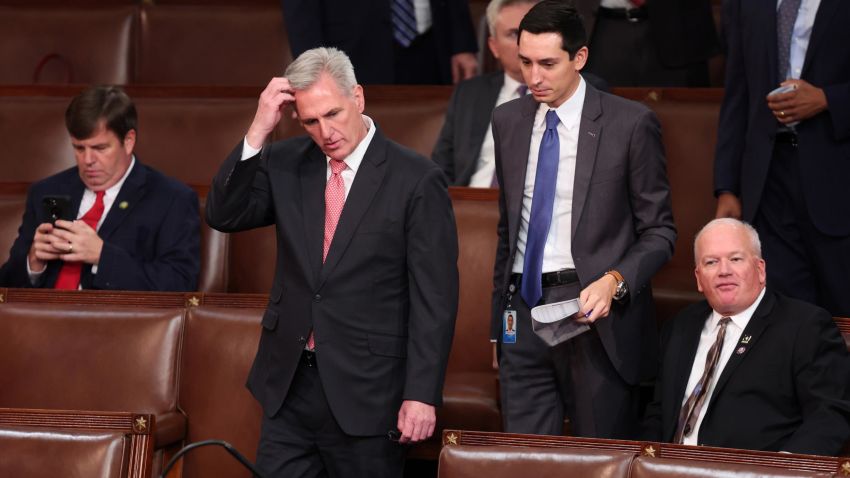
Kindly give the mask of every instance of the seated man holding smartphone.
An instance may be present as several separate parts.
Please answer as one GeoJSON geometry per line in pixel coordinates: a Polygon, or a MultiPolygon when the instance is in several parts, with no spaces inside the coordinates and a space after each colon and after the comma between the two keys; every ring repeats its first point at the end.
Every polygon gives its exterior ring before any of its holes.
{"type": "Polygon", "coordinates": [[[64,116],[78,165],[33,184],[29,190],[23,221],[11,250],[9,260],[0,269],[0,286],[37,288],[187,291],[196,290],[200,265],[200,220],[197,194],[185,185],[139,162],[133,154],[137,133],[137,117],[134,103],[119,87],[97,86],[88,89],[73,99],[64,116]]]}

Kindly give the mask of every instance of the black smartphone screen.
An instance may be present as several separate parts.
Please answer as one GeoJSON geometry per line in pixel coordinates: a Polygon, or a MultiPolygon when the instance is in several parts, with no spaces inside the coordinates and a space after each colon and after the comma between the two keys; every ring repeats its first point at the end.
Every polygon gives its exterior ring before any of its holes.
{"type": "Polygon", "coordinates": [[[43,197],[42,202],[43,209],[47,222],[54,224],[57,219],[68,220],[74,220],[74,215],[72,210],[71,212],[70,197],[56,195],[58,196],[47,196],[43,197]]]}

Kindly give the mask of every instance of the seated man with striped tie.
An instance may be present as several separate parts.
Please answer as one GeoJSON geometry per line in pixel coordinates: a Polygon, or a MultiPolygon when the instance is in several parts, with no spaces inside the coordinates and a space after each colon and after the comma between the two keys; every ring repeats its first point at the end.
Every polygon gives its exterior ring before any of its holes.
{"type": "Polygon", "coordinates": [[[688,307],[666,324],[662,333],[662,361],[653,402],[649,405],[644,422],[644,439],[687,444],[826,455],[837,455],[850,437],[850,357],[838,328],[827,311],[813,305],[777,294],[765,287],[765,264],[758,235],[750,225],[735,219],[726,218],[712,220],[697,234],[694,246],[698,289],[705,295],[706,300],[688,307]]]}
{"type": "Polygon", "coordinates": [[[185,185],[139,162],[133,154],[137,133],[137,114],[133,102],[121,89],[111,86],[96,86],[88,89],[73,99],[66,111],[65,119],[76,161],[75,166],[33,184],[29,190],[23,221],[7,262],[0,269],[0,286],[37,288],[187,291],[196,290],[200,266],[200,218],[197,194],[185,185]]]}

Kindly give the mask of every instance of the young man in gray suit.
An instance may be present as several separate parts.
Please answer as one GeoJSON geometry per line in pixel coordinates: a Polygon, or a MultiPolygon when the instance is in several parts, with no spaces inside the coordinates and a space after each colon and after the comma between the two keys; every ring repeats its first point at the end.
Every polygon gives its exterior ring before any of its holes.
{"type": "Polygon", "coordinates": [[[670,194],[659,124],[654,114],[641,104],[601,92],[586,83],[579,73],[589,57],[585,32],[580,16],[562,1],[546,1],[534,6],[520,23],[518,44],[523,76],[532,94],[495,108],[493,124],[497,177],[501,186],[499,236],[495,266],[491,335],[502,344],[499,367],[505,430],[509,432],[561,434],[565,411],[576,435],[628,439],[636,434],[638,382],[651,376],[656,364],[656,333],[649,280],[671,256],[676,235],[670,205],[670,194]],[[569,320],[589,325],[587,331],[551,348],[533,332],[529,310],[535,306],[579,297],[581,311],[569,320]],[[516,317],[516,335],[507,341],[504,333],[507,314],[516,317]]]}

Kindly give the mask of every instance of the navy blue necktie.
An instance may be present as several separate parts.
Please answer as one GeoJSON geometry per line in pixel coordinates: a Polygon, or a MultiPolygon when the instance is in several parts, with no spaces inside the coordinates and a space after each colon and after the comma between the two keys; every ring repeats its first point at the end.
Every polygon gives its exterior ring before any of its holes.
{"type": "Polygon", "coordinates": [[[413,0],[393,0],[391,6],[391,13],[394,38],[402,47],[408,47],[418,35],[416,19],[413,0]]]}
{"type": "Polygon", "coordinates": [[[545,245],[552,219],[559,160],[559,139],[557,131],[559,119],[555,110],[549,110],[546,115],[546,129],[541,140],[536,171],[531,210],[527,234],[521,288],[521,295],[529,307],[534,307],[542,296],[542,265],[545,245]]]}

